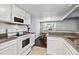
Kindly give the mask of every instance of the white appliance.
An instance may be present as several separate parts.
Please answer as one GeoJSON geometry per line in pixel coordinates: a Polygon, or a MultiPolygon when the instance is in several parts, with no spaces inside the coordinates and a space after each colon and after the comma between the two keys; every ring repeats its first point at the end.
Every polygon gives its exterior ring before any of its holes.
{"type": "Polygon", "coordinates": [[[29,35],[24,35],[20,37],[18,37],[18,41],[17,39],[18,43],[18,47],[17,45],[18,49],[18,54],[23,55],[23,54],[27,55],[31,50],[31,47],[29,35]]]}

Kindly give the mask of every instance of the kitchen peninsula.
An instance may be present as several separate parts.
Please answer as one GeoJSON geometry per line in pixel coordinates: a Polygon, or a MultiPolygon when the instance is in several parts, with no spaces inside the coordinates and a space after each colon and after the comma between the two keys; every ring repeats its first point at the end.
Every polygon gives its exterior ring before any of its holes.
{"type": "Polygon", "coordinates": [[[47,52],[48,54],[58,54],[58,55],[61,55],[61,54],[71,54],[71,55],[74,55],[74,54],[79,54],[79,34],[78,33],[73,33],[73,32],[71,32],[69,33],[69,32],[48,32],[48,34],[47,34],[47,52]],[[66,48],[69,49],[67,52],[66,48]],[[65,46],[66,46],[66,47],[65,46]],[[64,48],[65,47],[65,48],[64,48]],[[50,50],[51,49],[51,50],[50,50]]]}

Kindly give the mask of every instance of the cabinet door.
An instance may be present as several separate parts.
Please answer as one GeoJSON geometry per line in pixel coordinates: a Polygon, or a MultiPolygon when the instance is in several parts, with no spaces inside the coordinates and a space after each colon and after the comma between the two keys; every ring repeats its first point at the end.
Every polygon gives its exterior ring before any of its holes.
{"type": "Polygon", "coordinates": [[[54,38],[48,38],[47,41],[47,54],[51,54],[56,55],[58,54],[58,39],[54,38]]]}
{"type": "Polygon", "coordinates": [[[7,4],[0,4],[0,20],[3,21],[10,21],[11,19],[11,5],[7,4]]]}
{"type": "Polygon", "coordinates": [[[15,44],[12,45],[0,51],[0,55],[16,55],[17,53],[17,45],[15,44]]]}
{"type": "Polygon", "coordinates": [[[62,39],[64,38],[56,37],[47,37],[47,53],[49,54],[62,55],[63,55],[63,44],[62,39]]]}
{"type": "Polygon", "coordinates": [[[26,14],[25,24],[31,25],[31,15],[27,13],[26,14]]]}
{"type": "Polygon", "coordinates": [[[63,48],[63,43],[62,39],[64,38],[58,38],[58,55],[63,55],[64,54],[63,51],[64,51],[63,48]]]}

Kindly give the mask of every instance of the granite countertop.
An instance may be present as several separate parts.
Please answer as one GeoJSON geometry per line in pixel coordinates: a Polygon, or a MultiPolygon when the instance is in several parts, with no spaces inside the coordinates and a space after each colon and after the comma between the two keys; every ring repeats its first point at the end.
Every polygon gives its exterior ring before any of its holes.
{"type": "Polygon", "coordinates": [[[8,37],[7,38],[6,34],[0,34],[0,44],[3,43],[16,39],[22,36],[30,34],[35,34],[33,33],[27,33],[17,36],[16,35],[8,37]]]}
{"type": "Polygon", "coordinates": [[[61,32],[52,32],[50,33],[51,32],[47,33],[49,37],[50,35],[50,37],[53,36],[57,36],[69,38],[75,39],[79,39],[79,34],[75,33],[71,33],[61,32]]]}
{"type": "Polygon", "coordinates": [[[5,37],[1,39],[0,40],[0,44],[6,42],[13,40],[17,38],[17,36],[13,36],[11,37],[5,37]]]}

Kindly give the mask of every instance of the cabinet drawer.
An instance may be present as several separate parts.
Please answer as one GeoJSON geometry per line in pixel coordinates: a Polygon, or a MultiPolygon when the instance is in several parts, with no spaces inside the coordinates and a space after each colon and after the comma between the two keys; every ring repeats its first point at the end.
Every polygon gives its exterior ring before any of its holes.
{"type": "Polygon", "coordinates": [[[17,53],[17,45],[15,44],[12,45],[2,50],[0,50],[0,55],[16,55],[17,53]]]}

